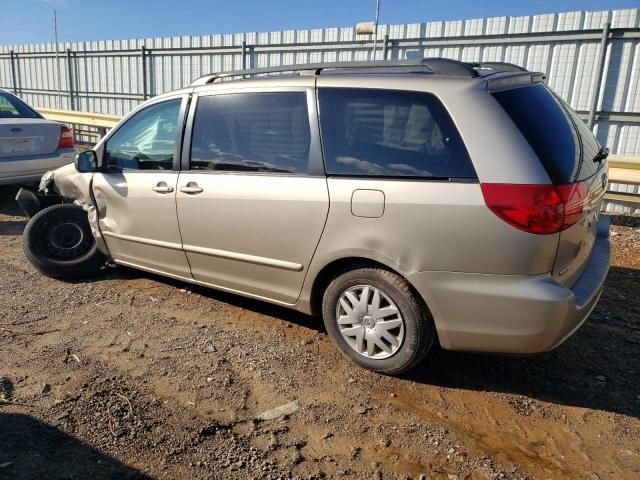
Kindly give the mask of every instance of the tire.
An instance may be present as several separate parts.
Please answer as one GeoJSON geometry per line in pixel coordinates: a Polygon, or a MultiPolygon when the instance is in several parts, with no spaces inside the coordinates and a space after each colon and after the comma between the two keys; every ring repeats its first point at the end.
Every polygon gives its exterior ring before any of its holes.
{"type": "Polygon", "coordinates": [[[23,247],[25,255],[31,264],[42,273],[47,276],[60,279],[86,277],[98,272],[106,261],[106,257],[99,251],[91,230],[86,213],[82,208],[71,204],[58,204],[44,209],[34,215],[28,223],[23,234],[23,247]]]}
{"type": "Polygon", "coordinates": [[[380,268],[357,268],[338,275],[330,282],[324,293],[322,305],[323,320],[327,331],[342,353],[357,364],[373,371],[389,375],[398,375],[408,371],[417,365],[428,352],[433,344],[436,335],[432,320],[424,303],[417,298],[407,281],[395,273],[380,268]],[[362,298],[367,298],[368,307],[363,310],[362,298]],[[376,308],[376,289],[379,301],[376,308]],[[354,310],[349,315],[349,309],[354,310]],[[373,351],[369,350],[373,344],[373,351]],[[355,304],[352,299],[358,300],[355,304]],[[339,324],[338,317],[342,319],[339,324]]]}

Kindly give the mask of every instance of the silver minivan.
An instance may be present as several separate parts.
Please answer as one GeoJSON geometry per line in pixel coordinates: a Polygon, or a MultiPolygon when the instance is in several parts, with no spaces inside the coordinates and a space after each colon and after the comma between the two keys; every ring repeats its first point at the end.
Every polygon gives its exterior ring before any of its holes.
{"type": "Polygon", "coordinates": [[[471,64],[442,59],[427,59],[417,62],[387,62],[312,65],[204,76],[187,88],[151,99],[132,112],[90,151],[79,154],[75,164],[57,170],[49,177],[61,203],[34,214],[24,233],[26,257],[44,274],[60,278],[84,276],[95,272],[109,262],[282,305],[322,317],[330,335],[343,353],[367,369],[396,375],[416,366],[435,342],[449,350],[527,354],[549,351],[564,341],[584,322],[598,300],[611,260],[607,218],[598,214],[607,183],[607,154],[574,111],[545,85],[544,76],[509,64],[471,64]]]}

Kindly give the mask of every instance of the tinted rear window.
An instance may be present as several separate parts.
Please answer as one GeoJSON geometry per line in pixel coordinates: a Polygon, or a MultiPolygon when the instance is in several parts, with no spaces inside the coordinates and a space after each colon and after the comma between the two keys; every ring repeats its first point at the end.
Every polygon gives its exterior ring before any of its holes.
{"type": "Polygon", "coordinates": [[[279,93],[242,93],[199,97],[193,130],[190,168],[196,170],[208,170],[293,173],[304,174],[308,172],[311,139],[306,94],[302,92],[283,92],[279,93]]]}
{"type": "Polygon", "coordinates": [[[372,89],[323,88],[319,90],[320,119],[326,171],[330,175],[342,175],[388,177],[419,177],[441,179],[475,179],[476,175],[459,133],[445,109],[435,96],[423,92],[395,91],[372,89]]]}
{"type": "Polygon", "coordinates": [[[40,118],[40,115],[23,102],[16,97],[0,91],[0,118],[40,118]]]}
{"type": "Polygon", "coordinates": [[[540,84],[492,93],[493,95],[518,127],[543,164],[553,183],[560,184],[583,180],[589,178],[598,171],[599,165],[593,161],[600,148],[599,144],[585,124],[572,109],[545,86],[540,84]]]}

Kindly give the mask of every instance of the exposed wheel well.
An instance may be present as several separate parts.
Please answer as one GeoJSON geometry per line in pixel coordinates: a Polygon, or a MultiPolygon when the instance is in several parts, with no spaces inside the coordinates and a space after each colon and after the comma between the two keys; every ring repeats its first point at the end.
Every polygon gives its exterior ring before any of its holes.
{"type": "Polygon", "coordinates": [[[419,302],[421,302],[431,317],[430,311],[427,304],[422,297],[408,280],[398,271],[380,262],[371,259],[359,257],[348,257],[333,261],[324,267],[315,278],[311,293],[311,309],[313,316],[322,317],[322,300],[324,292],[331,281],[337,276],[344,272],[360,268],[377,268],[390,271],[405,279],[419,302]]]}

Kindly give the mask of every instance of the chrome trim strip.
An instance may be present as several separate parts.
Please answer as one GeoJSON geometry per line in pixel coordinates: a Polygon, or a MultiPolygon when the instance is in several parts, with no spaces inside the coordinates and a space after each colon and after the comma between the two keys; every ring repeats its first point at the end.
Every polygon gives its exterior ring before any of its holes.
{"type": "Polygon", "coordinates": [[[201,247],[188,245],[182,245],[177,243],[161,241],[138,237],[126,235],[108,231],[103,231],[102,234],[106,236],[136,243],[145,244],[175,250],[183,250],[187,252],[195,253],[238,261],[298,272],[303,271],[303,265],[301,264],[263,257],[221,250],[201,247]]]}
{"type": "Polygon", "coordinates": [[[272,267],[292,271],[299,272],[303,270],[303,265],[301,264],[274,259],[263,257],[239,253],[222,250],[201,247],[188,245],[184,245],[183,249],[187,252],[195,253],[222,258],[272,267]]]}
{"type": "Polygon", "coordinates": [[[102,230],[102,235],[136,243],[144,244],[154,246],[161,247],[173,250],[182,250],[182,245],[178,243],[168,242],[139,237],[126,235],[108,231],[102,230]]]}

